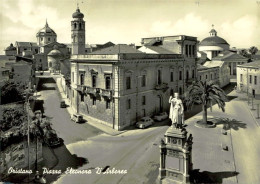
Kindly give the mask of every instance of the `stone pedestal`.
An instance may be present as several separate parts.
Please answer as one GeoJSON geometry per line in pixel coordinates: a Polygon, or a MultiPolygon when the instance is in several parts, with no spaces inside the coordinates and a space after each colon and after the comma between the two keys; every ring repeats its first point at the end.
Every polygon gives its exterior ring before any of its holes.
{"type": "Polygon", "coordinates": [[[187,136],[187,132],[185,128],[176,128],[171,126],[166,132],[165,135],[165,141],[163,140],[161,141],[160,150],[160,162],[159,175],[160,183],[173,183],[171,184],[178,183],[190,183],[190,172],[192,169],[192,134],[188,138],[187,136]]]}

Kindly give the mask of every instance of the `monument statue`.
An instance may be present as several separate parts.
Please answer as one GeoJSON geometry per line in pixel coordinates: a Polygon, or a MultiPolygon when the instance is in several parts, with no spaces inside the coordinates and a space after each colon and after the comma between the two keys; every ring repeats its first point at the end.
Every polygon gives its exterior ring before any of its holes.
{"type": "Polygon", "coordinates": [[[169,118],[170,118],[172,122],[172,127],[174,124],[175,128],[181,128],[183,128],[182,127],[184,123],[184,109],[182,101],[179,97],[179,95],[178,93],[174,93],[174,99],[171,95],[169,99],[170,107],[169,118]]]}

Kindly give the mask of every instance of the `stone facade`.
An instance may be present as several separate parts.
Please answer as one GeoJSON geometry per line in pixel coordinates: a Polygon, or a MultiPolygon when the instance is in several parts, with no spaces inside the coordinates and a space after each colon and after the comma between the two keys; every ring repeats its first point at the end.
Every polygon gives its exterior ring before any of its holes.
{"type": "Polygon", "coordinates": [[[240,92],[248,93],[249,95],[253,96],[258,99],[260,99],[260,81],[259,83],[260,77],[260,62],[259,60],[254,62],[242,65],[238,65],[237,68],[237,90],[240,92]]]}
{"type": "Polygon", "coordinates": [[[217,67],[209,67],[203,66],[199,66],[197,67],[197,71],[198,75],[197,76],[198,80],[205,82],[205,81],[209,81],[209,80],[214,82],[215,84],[219,84],[219,67],[215,66],[217,67]]]}
{"type": "Polygon", "coordinates": [[[169,107],[168,98],[175,92],[183,93],[187,86],[186,80],[193,80],[196,76],[188,75],[184,72],[186,68],[193,69],[193,63],[185,60],[181,54],[170,54],[172,55],[136,53],[135,54],[127,53],[129,54],[99,55],[73,55],[71,58],[71,75],[72,97],[71,101],[73,109],[78,113],[96,118],[113,128],[117,130],[121,130],[128,126],[132,125],[142,117],[147,116],[151,116],[163,111],[168,111],[169,107]]]}

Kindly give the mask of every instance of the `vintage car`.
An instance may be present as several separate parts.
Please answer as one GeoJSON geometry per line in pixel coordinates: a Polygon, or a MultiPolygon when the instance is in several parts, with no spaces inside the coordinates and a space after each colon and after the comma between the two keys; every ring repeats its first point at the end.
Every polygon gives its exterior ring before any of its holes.
{"type": "Polygon", "coordinates": [[[143,129],[152,125],[153,125],[154,121],[149,117],[144,117],[140,119],[141,120],[136,123],[136,127],[139,128],[143,129]]]}
{"type": "Polygon", "coordinates": [[[44,144],[45,142],[48,146],[53,147],[61,145],[61,140],[57,135],[55,131],[55,130],[47,128],[46,128],[42,131],[44,131],[44,144]]]}
{"type": "Polygon", "coordinates": [[[168,114],[165,112],[163,112],[157,115],[155,115],[153,119],[157,121],[161,121],[167,119],[168,118],[168,114]]]}
{"type": "Polygon", "coordinates": [[[61,101],[60,104],[60,108],[66,108],[66,104],[65,101],[61,101]]]}
{"type": "Polygon", "coordinates": [[[83,118],[83,116],[79,114],[72,114],[71,116],[71,120],[77,123],[84,123],[85,121],[83,118]]]}

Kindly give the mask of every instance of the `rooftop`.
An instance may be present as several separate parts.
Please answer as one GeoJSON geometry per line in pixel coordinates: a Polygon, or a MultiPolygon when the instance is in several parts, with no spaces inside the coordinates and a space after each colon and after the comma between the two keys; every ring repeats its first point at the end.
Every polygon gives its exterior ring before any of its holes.
{"type": "Polygon", "coordinates": [[[123,53],[121,54],[130,53],[142,53],[142,52],[136,49],[132,46],[131,46],[124,44],[119,44],[117,45],[116,45],[102,49],[92,52],[91,54],[118,54],[123,53]]]}
{"type": "Polygon", "coordinates": [[[260,69],[260,60],[257,60],[257,61],[246,63],[242,65],[238,65],[238,67],[254,68],[260,69]]]}

